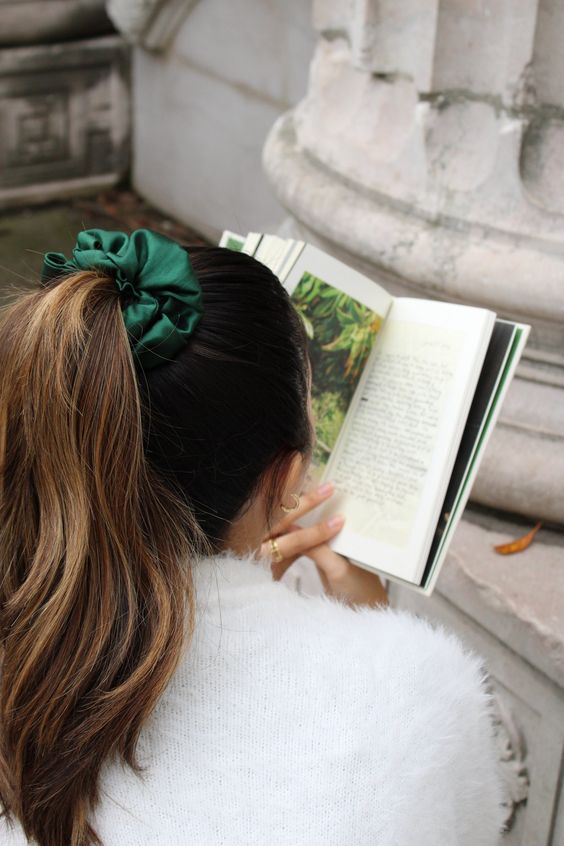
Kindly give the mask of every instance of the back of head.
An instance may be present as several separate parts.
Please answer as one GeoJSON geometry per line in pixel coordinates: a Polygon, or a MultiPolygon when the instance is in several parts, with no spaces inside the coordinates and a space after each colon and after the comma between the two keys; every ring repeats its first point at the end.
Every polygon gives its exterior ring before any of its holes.
{"type": "Polygon", "coordinates": [[[0,327],[0,797],[5,813],[18,819],[27,837],[44,846],[85,846],[100,843],[88,820],[90,810],[97,801],[100,769],[105,760],[117,754],[134,768],[138,734],[174,671],[193,624],[194,602],[189,565],[194,556],[222,548],[229,526],[263,485],[273,493],[294,454],[310,450],[305,343],[301,324],[277,278],[253,258],[218,248],[192,248],[188,253],[201,290],[204,315],[173,359],[145,370],[133,350],[123,316],[128,297],[107,270],[85,269],[61,275],[36,292],[23,295],[7,309],[0,327]]]}
{"type": "Polygon", "coordinates": [[[219,547],[231,522],[249,500],[259,482],[267,482],[274,492],[278,476],[283,474],[292,455],[309,451],[311,432],[307,413],[308,373],[305,338],[301,322],[277,278],[265,266],[246,255],[219,248],[191,248],[189,257],[202,287],[204,316],[191,342],[169,365],[149,371],[140,383],[142,398],[152,423],[147,426],[149,459],[189,502],[213,547],[219,547]],[[267,467],[269,480],[263,478],[267,467]]]}

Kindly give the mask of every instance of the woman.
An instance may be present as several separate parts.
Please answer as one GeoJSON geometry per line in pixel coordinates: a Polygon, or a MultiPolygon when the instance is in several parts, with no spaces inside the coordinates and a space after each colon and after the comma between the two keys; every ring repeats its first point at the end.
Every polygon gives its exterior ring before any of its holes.
{"type": "Polygon", "coordinates": [[[81,233],[72,257],[47,253],[41,290],[24,295],[7,310],[0,332],[0,632],[2,651],[0,706],[0,797],[5,810],[1,843],[47,846],[221,844],[393,844],[494,846],[500,825],[499,795],[488,710],[480,666],[453,637],[407,615],[380,609],[386,598],[379,580],[332,552],[327,543],[342,527],[340,518],[302,530],[293,521],[331,494],[329,486],[299,500],[312,446],[308,366],[303,328],[276,276],[252,258],[219,248],[183,248],[164,237],[142,229],[130,235],[93,230],[81,233]],[[302,598],[277,579],[304,552],[316,563],[328,595],[302,598]]]}

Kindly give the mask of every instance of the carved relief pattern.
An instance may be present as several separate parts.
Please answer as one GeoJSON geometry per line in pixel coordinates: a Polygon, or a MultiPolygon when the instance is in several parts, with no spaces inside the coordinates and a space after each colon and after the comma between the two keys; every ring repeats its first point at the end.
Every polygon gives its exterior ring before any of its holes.
{"type": "Polygon", "coordinates": [[[526,752],[524,739],[512,713],[499,694],[493,692],[492,705],[495,738],[505,796],[503,804],[506,810],[505,822],[505,829],[509,830],[512,826],[518,806],[526,801],[529,790],[529,776],[526,764],[526,752]]]}
{"type": "Polygon", "coordinates": [[[7,128],[7,148],[6,155],[8,167],[22,167],[51,162],[59,161],[68,157],[68,126],[69,122],[68,95],[57,93],[32,96],[7,98],[4,109],[4,124],[7,128]]]}
{"type": "Polygon", "coordinates": [[[0,199],[15,197],[18,191],[24,191],[46,184],[60,183],[63,189],[65,180],[90,179],[94,176],[119,178],[127,165],[129,128],[128,89],[126,83],[126,53],[123,43],[116,36],[114,46],[101,39],[100,49],[93,43],[85,47],[69,48],[63,56],[47,47],[4,50],[6,60],[0,72],[0,199]]]}
{"type": "MultiPolygon", "coordinates": [[[[356,71],[354,83],[343,77],[342,85],[350,86],[348,99],[383,100],[382,123],[411,124],[409,143],[390,161],[402,178],[388,185],[389,161],[384,132],[374,132],[371,156],[377,166],[370,169],[373,190],[433,213],[437,209],[461,219],[496,227],[503,218],[509,230],[534,237],[541,226],[546,233],[553,226],[556,237],[560,240],[564,210],[564,96],[560,82],[564,71],[564,4],[559,0],[516,0],[498,5],[495,15],[487,4],[457,0],[430,0],[425,4],[413,0],[314,0],[314,22],[322,37],[317,63],[328,77],[339,62],[356,71]],[[421,172],[413,174],[414,163],[419,161],[421,172]],[[394,102],[391,120],[389,101],[394,102]]],[[[330,166],[352,178],[336,150],[330,166]]],[[[318,158],[327,165],[327,154],[318,158]]],[[[314,98],[324,94],[312,89],[314,98]]],[[[345,149],[340,138],[335,144],[345,149]]]]}

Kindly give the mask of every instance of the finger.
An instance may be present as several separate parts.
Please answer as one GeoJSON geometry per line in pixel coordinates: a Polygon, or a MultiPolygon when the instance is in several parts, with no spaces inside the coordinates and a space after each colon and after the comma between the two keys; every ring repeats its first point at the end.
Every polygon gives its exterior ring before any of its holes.
{"type": "MultiPolygon", "coordinates": [[[[334,537],[343,528],[344,518],[340,515],[336,515],[328,520],[307,528],[297,528],[285,534],[276,537],[276,545],[281,557],[280,560],[295,558],[307,553],[309,549],[320,545],[334,537]]],[[[268,556],[272,558],[272,545],[268,540],[262,547],[268,556]]]]}
{"type": "Polygon", "coordinates": [[[287,571],[297,559],[297,557],[295,558],[285,559],[280,562],[274,563],[274,561],[271,565],[271,569],[273,580],[278,581],[284,576],[287,571]]]}
{"type": "Polygon", "coordinates": [[[371,607],[384,606],[388,604],[387,591],[377,574],[356,565],[330,548],[326,543],[306,553],[315,563],[325,591],[342,599],[350,605],[367,605],[371,607]]]}
{"type": "MultiPolygon", "coordinates": [[[[270,538],[264,541],[261,545],[257,554],[259,558],[273,559],[273,557],[277,557],[275,549],[273,547],[272,542],[275,541],[279,552],[280,551],[279,542],[281,536],[275,536],[277,537],[270,538]]],[[[301,529],[301,527],[290,527],[287,532],[290,533],[301,529]]]]}
{"type": "MultiPolygon", "coordinates": [[[[300,556],[295,556],[291,558],[286,558],[276,562],[271,561],[271,569],[274,580],[280,580],[287,570],[300,556]]],[[[262,558],[271,559],[273,554],[272,546],[269,539],[261,545],[258,555],[262,558]]],[[[301,530],[301,527],[297,525],[291,525],[287,530],[288,533],[301,530]]]]}
{"type": "Polygon", "coordinates": [[[334,492],[335,488],[333,482],[326,482],[318,487],[301,495],[299,508],[280,518],[272,530],[272,534],[278,535],[286,532],[291,525],[305,515],[310,512],[320,504],[330,498],[334,492]]]}
{"type": "Polygon", "coordinates": [[[329,584],[337,584],[346,580],[351,564],[348,559],[335,552],[330,546],[324,543],[309,550],[308,555],[315,563],[320,574],[329,584]]]}

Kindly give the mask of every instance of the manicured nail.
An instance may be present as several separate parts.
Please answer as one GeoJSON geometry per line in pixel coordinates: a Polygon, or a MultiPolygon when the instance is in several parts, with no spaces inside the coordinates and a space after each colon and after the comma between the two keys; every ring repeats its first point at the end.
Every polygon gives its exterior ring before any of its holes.
{"type": "Polygon", "coordinates": [[[343,515],[336,515],[331,518],[327,521],[327,525],[329,529],[334,529],[341,528],[344,524],[345,521],[343,515]]]}
{"type": "Polygon", "coordinates": [[[334,490],[334,486],[333,482],[326,482],[318,487],[316,492],[319,497],[325,497],[330,495],[334,490]]]}

